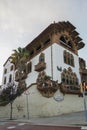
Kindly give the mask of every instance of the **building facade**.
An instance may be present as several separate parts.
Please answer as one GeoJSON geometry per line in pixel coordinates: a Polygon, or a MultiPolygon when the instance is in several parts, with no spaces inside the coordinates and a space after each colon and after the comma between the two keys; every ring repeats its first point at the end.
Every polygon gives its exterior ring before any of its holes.
{"type": "Polygon", "coordinates": [[[13,63],[12,64],[9,57],[3,66],[3,73],[2,84],[2,88],[6,88],[8,83],[10,83],[14,81],[15,79],[15,74],[14,76],[15,72],[14,74],[15,68],[15,67],[13,63]]]}
{"type": "MultiPolygon", "coordinates": [[[[23,73],[19,74],[18,68],[14,69],[13,70],[14,66],[8,59],[7,61],[4,65],[3,84],[4,87],[7,83],[12,81],[20,83],[20,75],[21,75],[22,77],[22,81],[26,83],[26,88],[31,90],[31,86],[33,90],[33,86],[37,87],[38,93],[39,93],[45,98],[51,98],[59,91],[63,94],[70,94],[72,98],[73,96],[71,95],[75,94],[79,95],[80,93],[80,83],[84,81],[86,82],[87,80],[87,71],[86,67],[85,60],[79,57],[78,52],[79,50],[83,48],[85,44],[83,43],[81,38],[79,37],[79,33],[77,32],[75,27],[68,21],[66,22],[62,22],[54,23],[50,25],[37,37],[30,43],[25,47],[27,51],[28,50],[30,55],[29,58],[25,64],[25,69],[24,67],[22,72],[23,73]],[[24,74],[24,77],[22,75],[24,74]]],[[[57,98],[59,99],[55,98],[55,100],[64,100],[59,97],[57,98]]],[[[56,111],[55,115],[59,114],[56,111]]],[[[33,102],[33,98],[32,97],[31,102],[33,102]]],[[[40,112],[38,115],[40,116],[40,112]]],[[[69,102],[65,103],[68,104],[68,103],[69,102]]],[[[35,103],[33,106],[34,107],[35,103]]]]}

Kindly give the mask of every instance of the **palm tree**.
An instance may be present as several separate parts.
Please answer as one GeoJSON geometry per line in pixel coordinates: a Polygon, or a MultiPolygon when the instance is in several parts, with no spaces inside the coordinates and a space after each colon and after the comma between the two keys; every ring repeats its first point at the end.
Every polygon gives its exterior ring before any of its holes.
{"type": "Polygon", "coordinates": [[[29,59],[29,51],[25,49],[27,48],[21,48],[20,46],[17,50],[13,50],[14,52],[11,56],[10,58],[12,63],[15,65],[15,69],[16,69],[18,73],[18,77],[17,80],[19,81],[19,85],[21,82],[22,86],[21,84],[22,87],[23,83],[25,83],[25,81],[22,82],[23,79],[24,81],[26,77],[27,77],[26,68],[26,63],[29,59]]]}
{"type": "Polygon", "coordinates": [[[19,68],[17,67],[20,66],[25,63],[26,63],[27,60],[29,60],[29,51],[24,48],[19,47],[17,50],[13,50],[14,52],[11,56],[10,58],[12,63],[15,65],[15,68],[19,68]]]}

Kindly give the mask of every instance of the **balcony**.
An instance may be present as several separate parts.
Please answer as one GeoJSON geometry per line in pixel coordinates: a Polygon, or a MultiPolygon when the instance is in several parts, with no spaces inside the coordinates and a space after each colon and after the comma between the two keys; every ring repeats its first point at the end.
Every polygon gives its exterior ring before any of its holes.
{"type": "Polygon", "coordinates": [[[43,69],[46,69],[46,63],[45,62],[41,62],[36,65],[35,66],[35,71],[39,71],[38,72],[45,70],[43,69]]]}
{"type": "Polygon", "coordinates": [[[27,74],[25,73],[19,73],[21,74],[17,73],[15,76],[15,81],[19,82],[19,81],[27,78],[27,74]]]}
{"type": "Polygon", "coordinates": [[[87,74],[87,69],[81,69],[79,70],[81,74],[87,74]]]}

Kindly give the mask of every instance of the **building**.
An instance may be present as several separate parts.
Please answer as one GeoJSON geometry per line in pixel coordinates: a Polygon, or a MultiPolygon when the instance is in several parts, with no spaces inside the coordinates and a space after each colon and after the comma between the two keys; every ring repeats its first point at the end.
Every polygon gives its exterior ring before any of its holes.
{"type": "MultiPolygon", "coordinates": [[[[26,84],[26,88],[30,89],[34,87],[31,86],[35,86],[39,94],[43,95],[43,101],[44,99],[45,98],[50,98],[54,97],[55,100],[60,101],[64,100],[63,96],[59,96],[55,97],[54,95],[60,90],[60,94],[71,94],[68,96],[73,98],[69,98],[72,100],[76,97],[72,95],[80,95],[80,83],[84,81],[86,82],[87,80],[87,72],[85,60],[79,57],[78,52],[81,48],[82,49],[85,45],[82,40],[79,36],[79,34],[76,30],[76,26],[75,28],[68,20],[67,22],[63,22],[53,23],[46,28],[43,32],[30,43],[25,47],[29,52],[30,56],[22,70],[20,74],[19,75],[19,70],[18,68],[13,70],[12,63],[10,63],[8,59],[4,65],[3,84],[4,87],[9,81],[10,83],[13,79],[14,80],[19,83],[21,87],[25,82],[26,84]],[[21,81],[24,82],[20,82],[20,76],[21,78],[22,76],[21,81]]],[[[43,116],[46,116],[47,112],[44,112],[43,116]]],[[[58,115],[58,112],[54,112],[56,113],[51,115],[58,115]]],[[[41,112],[40,114],[39,111],[37,115],[41,116],[41,112]]],[[[65,101],[67,102],[65,103],[69,105],[69,102],[65,101]]],[[[71,107],[74,109],[71,111],[75,111],[75,108],[71,107]]],[[[32,103],[33,101],[33,97],[31,101],[32,103]]],[[[75,102],[79,101],[77,100],[77,98],[75,102]]],[[[33,108],[34,106],[36,104],[33,104],[33,108]]],[[[67,112],[69,111],[70,113],[70,108],[67,112]]],[[[63,112],[64,114],[64,110],[63,108],[63,112]]],[[[78,107],[76,108],[79,108],[79,104],[78,107]]],[[[64,108],[64,103],[63,106],[64,108]]]]}
{"type": "Polygon", "coordinates": [[[4,64],[3,67],[3,73],[2,84],[2,88],[6,88],[8,83],[9,83],[13,82],[15,77],[14,73],[15,69],[14,64],[11,63],[10,58],[10,56],[4,64]]]}

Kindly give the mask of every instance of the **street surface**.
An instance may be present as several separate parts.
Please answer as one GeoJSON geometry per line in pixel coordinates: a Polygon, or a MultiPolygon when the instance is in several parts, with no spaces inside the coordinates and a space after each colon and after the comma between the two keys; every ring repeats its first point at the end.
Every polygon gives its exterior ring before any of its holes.
{"type": "Polygon", "coordinates": [[[87,130],[87,122],[85,120],[85,116],[83,111],[81,112],[77,112],[73,113],[65,114],[58,116],[52,117],[34,118],[24,119],[25,118],[21,119],[10,120],[8,119],[0,118],[0,130],[87,130]]]}
{"type": "Polygon", "coordinates": [[[14,122],[10,122],[8,123],[4,123],[0,125],[0,130],[81,130],[81,127],[69,126],[56,126],[42,125],[31,125],[28,123],[22,123],[14,122]]]}

